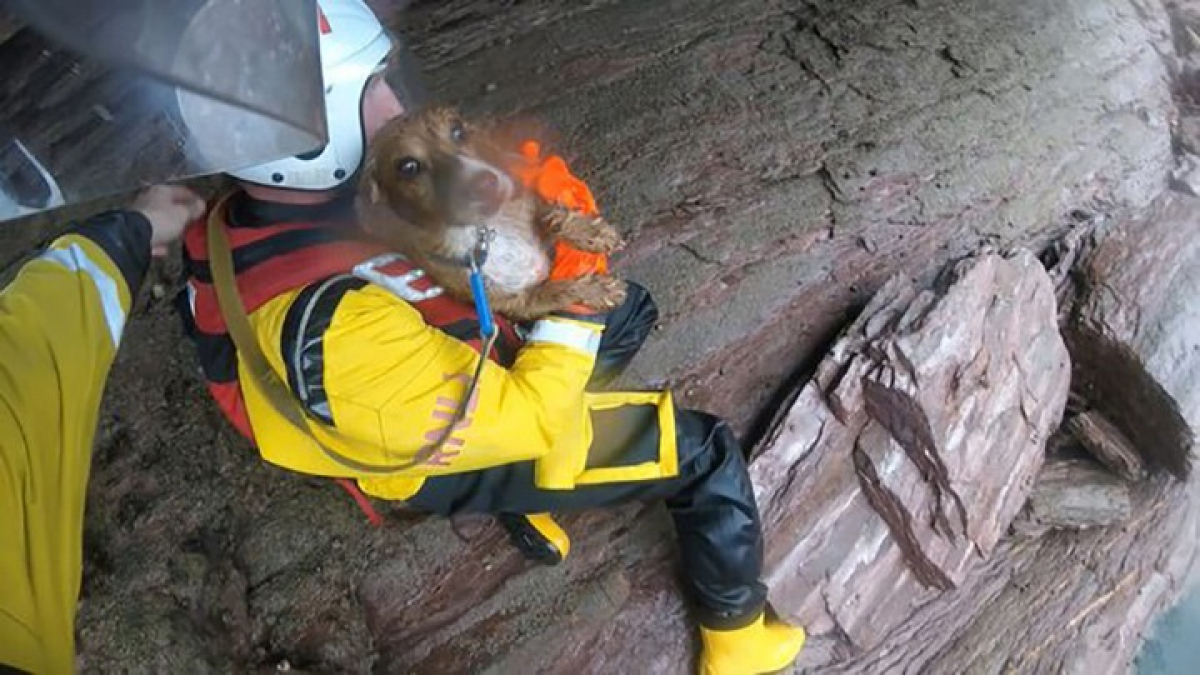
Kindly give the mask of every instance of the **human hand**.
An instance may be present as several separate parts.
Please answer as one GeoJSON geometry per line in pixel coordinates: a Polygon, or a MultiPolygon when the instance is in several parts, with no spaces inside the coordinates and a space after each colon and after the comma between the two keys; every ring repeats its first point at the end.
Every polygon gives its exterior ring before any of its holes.
{"type": "Polygon", "coordinates": [[[181,186],[157,185],[143,190],[134,200],[129,208],[142,214],[150,222],[152,230],[151,241],[151,249],[152,255],[161,257],[167,254],[167,245],[178,239],[188,223],[203,216],[207,208],[204,200],[190,189],[181,186]]]}

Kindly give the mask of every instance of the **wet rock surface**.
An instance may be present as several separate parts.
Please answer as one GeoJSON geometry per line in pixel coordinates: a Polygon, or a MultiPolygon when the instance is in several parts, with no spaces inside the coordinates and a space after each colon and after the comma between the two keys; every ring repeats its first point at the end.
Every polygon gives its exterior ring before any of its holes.
{"type": "Polygon", "coordinates": [[[1164,184],[1171,160],[1168,124],[1172,107],[1161,53],[1171,49],[1166,16],[1159,5],[1102,0],[1005,3],[974,1],[765,2],[758,0],[638,3],[595,0],[565,5],[542,1],[513,5],[468,1],[413,4],[407,20],[437,96],[476,114],[520,112],[538,116],[562,138],[559,147],[595,189],[600,206],[631,240],[619,268],[655,291],[663,308],[664,326],[636,364],[635,384],[677,383],[684,402],[715,410],[746,430],[799,363],[814,366],[827,342],[893,273],[929,271],[927,264],[970,252],[982,241],[1041,241],[1061,228],[1071,211],[1147,205],[1164,184]]]}
{"type": "MultiPolygon", "coordinates": [[[[1148,204],[1165,185],[1172,163],[1169,123],[1174,115],[1163,57],[1176,47],[1160,5],[1122,0],[782,2],[742,0],[636,3],[608,0],[507,2],[412,2],[404,21],[436,98],[478,113],[522,111],[541,117],[559,136],[558,148],[592,185],[604,210],[631,239],[618,267],[653,290],[664,310],[662,325],[627,379],[634,385],[674,384],[684,403],[722,413],[752,440],[783,385],[812,371],[831,341],[891,277],[912,276],[917,289],[946,262],[989,242],[1040,245],[1063,230],[1076,212],[1116,214],[1148,204]]],[[[224,424],[208,398],[169,303],[178,269],[155,270],[167,294],[143,297],[132,320],[108,391],[89,496],[85,575],[79,620],[80,668],[88,672],[271,672],[681,672],[689,671],[696,640],[676,582],[676,553],[665,513],[653,504],[561,518],[575,541],[571,559],[553,570],[526,564],[493,525],[417,518],[389,508],[386,527],[374,531],[334,485],[265,466],[224,424]]],[[[1179,566],[1192,555],[1197,524],[1183,511],[1154,505],[1192,503],[1189,488],[1153,477],[1133,489],[1134,518],[1125,528],[997,542],[968,517],[967,534],[935,555],[928,575],[952,582],[889,632],[848,606],[822,609],[856,631],[815,638],[803,661],[831,672],[1054,670],[1092,665],[1111,673],[1174,586],[1179,566]],[[972,536],[994,548],[985,560],[954,556],[972,536]],[[1184,533],[1172,549],[1165,531],[1184,533]]],[[[892,430],[877,422],[865,436],[860,463],[911,508],[914,541],[933,547],[949,537],[924,518],[937,503],[919,470],[888,475],[892,430]]],[[[14,229],[0,234],[15,261],[46,234],[14,229]]],[[[907,553],[895,545],[886,564],[908,570],[907,553]]],[[[875,411],[903,406],[889,393],[877,392],[875,411]]],[[[826,498],[816,489],[794,511],[802,515],[826,498]]],[[[952,532],[958,507],[942,502],[952,532]]],[[[930,411],[931,429],[954,424],[930,411]]],[[[793,566],[835,564],[818,556],[793,566]]],[[[924,588],[909,571],[902,584],[924,588]]]]}

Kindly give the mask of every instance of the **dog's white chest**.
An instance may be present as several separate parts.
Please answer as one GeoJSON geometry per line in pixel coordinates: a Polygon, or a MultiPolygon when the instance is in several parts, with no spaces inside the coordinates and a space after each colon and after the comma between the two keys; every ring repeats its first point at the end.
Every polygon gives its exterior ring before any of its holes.
{"type": "MultiPolygon", "coordinates": [[[[527,214],[518,214],[519,218],[499,214],[484,225],[493,232],[487,259],[483,266],[483,273],[489,287],[505,293],[517,293],[543,282],[549,275],[551,261],[548,253],[528,222],[527,214]]],[[[450,236],[451,250],[466,255],[476,244],[474,228],[458,228],[450,236]]]]}
{"type": "Polygon", "coordinates": [[[487,260],[484,265],[483,270],[486,280],[497,289],[509,293],[519,292],[542,282],[549,276],[550,260],[540,241],[531,232],[519,231],[512,228],[498,228],[491,243],[487,260]]]}

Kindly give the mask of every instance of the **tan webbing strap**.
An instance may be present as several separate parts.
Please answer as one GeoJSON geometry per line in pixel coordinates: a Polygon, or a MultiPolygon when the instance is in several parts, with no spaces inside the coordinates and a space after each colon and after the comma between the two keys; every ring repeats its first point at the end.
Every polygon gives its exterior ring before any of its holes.
{"type": "Polygon", "coordinates": [[[222,198],[211,211],[207,224],[207,238],[209,261],[213,284],[219,308],[229,334],[236,348],[237,356],[246,365],[248,372],[277,412],[300,431],[311,437],[304,412],[288,387],[270,366],[250,324],[245,308],[237,288],[231,249],[222,221],[227,198],[222,198]]]}
{"type": "MultiPolygon", "coordinates": [[[[422,459],[422,453],[413,461],[387,466],[365,464],[349,458],[329,448],[314,435],[307,422],[307,415],[287,385],[270,366],[253,330],[236,284],[232,252],[223,222],[228,198],[226,194],[211,210],[207,222],[207,247],[213,285],[220,311],[239,358],[246,367],[246,375],[252,378],[276,412],[299,431],[309,437],[333,461],[357,472],[387,474],[416,466],[422,459]]],[[[336,430],[331,428],[330,433],[336,435],[336,430]]]]}

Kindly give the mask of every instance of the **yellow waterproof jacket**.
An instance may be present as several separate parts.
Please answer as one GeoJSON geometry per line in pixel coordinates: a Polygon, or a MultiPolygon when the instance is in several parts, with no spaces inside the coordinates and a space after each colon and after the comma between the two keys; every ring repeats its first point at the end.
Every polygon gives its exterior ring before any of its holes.
{"type": "MultiPolygon", "coordinates": [[[[364,472],[332,459],[277,415],[252,378],[241,372],[242,391],[262,457],[271,462],[304,473],[357,478],[365,492],[384,498],[405,499],[419,488],[424,476],[454,473],[540,458],[539,482],[545,487],[573,487],[575,477],[583,472],[591,430],[583,391],[594,364],[601,325],[552,317],[539,322],[510,370],[488,361],[467,415],[440,452],[421,464],[392,473],[364,472]]],[[[338,453],[361,464],[382,467],[406,463],[439,436],[464,395],[478,356],[470,346],[428,325],[413,305],[376,284],[346,291],[336,304],[323,335],[323,385],[336,432],[316,420],[310,424],[311,433],[338,453]]],[[[250,315],[265,354],[282,378],[287,372],[282,353],[283,329],[299,290],[276,297],[250,315]]]]}
{"type": "MultiPolygon", "coordinates": [[[[234,374],[206,370],[212,390],[223,380],[236,380],[252,437],[264,459],[284,468],[315,475],[356,479],[367,494],[402,501],[420,489],[425,478],[534,460],[536,485],[544,489],[568,489],[591,482],[661,478],[675,475],[673,410],[668,392],[586,394],[603,326],[584,317],[546,317],[534,325],[508,367],[487,362],[465,418],[436,453],[426,456],[462,402],[479,355],[466,341],[473,336],[426,320],[454,301],[403,259],[368,247],[360,257],[348,239],[357,228],[351,221],[320,222],[311,208],[287,207],[252,200],[241,194],[215,207],[206,224],[195,223],[185,237],[194,334],[199,346],[228,339],[214,293],[217,266],[209,260],[209,242],[227,241],[239,295],[249,311],[249,327],[271,380],[287,383],[286,405],[297,399],[306,409],[301,420],[281,414],[278,392],[256,377],[254,360],[240,353],[234,374]],[[663,443],[658,457],[633,466],[589,467],[588,452],[592,439],[592,411],[633,403],[657,407],[663,443]]],[[[225,396],[213,391],[236,426],[242,411],[225,396]]],[[[320,207],[325,218],[336,208],[320,207]]]]}
{"type": "Polygon", "coordinates": [[[130,306],[150,259],[150,225],[141,214],[113,211],[95,217],[53,242],[45,252],[25,265],[0,294],[0,586],[0,664],[36,673],[74,672],[74,618],[81,579],[83,514],[93,441],[104,384],[118,347],[130,306]]]}

